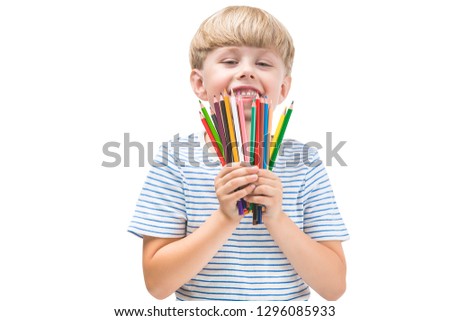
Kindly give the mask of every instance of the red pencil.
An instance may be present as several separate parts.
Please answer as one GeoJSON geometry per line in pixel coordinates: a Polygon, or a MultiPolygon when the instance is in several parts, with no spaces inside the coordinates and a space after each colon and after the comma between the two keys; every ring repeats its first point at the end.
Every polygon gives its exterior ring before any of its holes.
{"type": "Polygon", "coordinates": [[[214,138],[214,137],[202,113],[199,110],[199,114],[204,127],[210,139],[222,165],[223,166],[227,165],[221,153],[218,145],[214,138]]]}

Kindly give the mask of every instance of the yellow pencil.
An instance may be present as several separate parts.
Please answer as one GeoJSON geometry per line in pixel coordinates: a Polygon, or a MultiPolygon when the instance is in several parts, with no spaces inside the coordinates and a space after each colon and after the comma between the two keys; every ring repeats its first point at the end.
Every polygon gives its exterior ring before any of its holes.
{"type": "Polygon", "coordinates": [[[225,103],[226,115],[228,120],[228,124],[230,135],[231,146],[232,150],[233,160],[234,162],[238,162],[239,160],[238,152],[236,146],[236,138],[231,110],[230,101],[229,97],[225,89],[224,88],[224,92],[223,96],[225,103]]]}
{"type": "Polygon", "coordinates": [[[280,117],[276,130],[273,140],[274,144],[270,147],[270,158],[268,159],[271,159],[273,152],[274,149],[280,133],[284,119],[286,113],[287,107],[285,107],[285,109],[283,113],[280,117]]]}
{"type": "Polygon", "coordinates": [[[271,153],[271,147],[272,137],[271,139],[272,125],[273,113],[274,109],[272,101],[270,99],[269,106],[268,125],[268,131],[267,136],[268,134],[267,142],[268,146],[266,156],[267,162],[269,162],[271,153]]]}

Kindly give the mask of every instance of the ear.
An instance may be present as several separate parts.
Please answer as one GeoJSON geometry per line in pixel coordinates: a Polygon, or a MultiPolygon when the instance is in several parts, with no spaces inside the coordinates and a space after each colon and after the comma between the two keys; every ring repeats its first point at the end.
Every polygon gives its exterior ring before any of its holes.
{"type": "Polygon", "coordinates": [[[286,76],[283,81],[280,92],[279,101],[276,103],[280,104],[285,100],[289,93],[291,85],[292,77],[290,76],[286,76]]]}
{"type": "Polygon", "coordinates": [[[208,100],[206,91],[203,80],[203,75],[201,71],[197,69],[193,69],[191,72],[190,77],[191,86],[196,96],[200,99],[204,101],[208,100]]]}

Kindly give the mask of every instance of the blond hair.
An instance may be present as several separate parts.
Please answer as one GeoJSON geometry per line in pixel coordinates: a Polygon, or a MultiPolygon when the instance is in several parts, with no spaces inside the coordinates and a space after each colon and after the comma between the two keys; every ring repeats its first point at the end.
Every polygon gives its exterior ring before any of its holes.
{"type": "Polygon", "coordinates": [[[245,46],[272,49],[279,54],[283,61],[286,69],[286,75],[290,75],[292,67],[295,50],[291,36],[285,27],[274,17],[262,9],[246,6],[231,6],[225,8],[209,17],[202,23],[191,41],[190,50],[190,63],[192,68],[202,69],[204,60],[209,52],[219,47],[236,46],[245,46]]]}

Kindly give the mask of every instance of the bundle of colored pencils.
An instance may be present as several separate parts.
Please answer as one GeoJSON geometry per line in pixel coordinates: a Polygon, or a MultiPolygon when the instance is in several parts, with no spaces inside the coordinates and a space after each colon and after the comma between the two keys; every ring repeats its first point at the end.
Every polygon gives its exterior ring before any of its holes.
{"type": "MultiPolygon", "coordinates": [[[[272,118],[274,107],[267,97],[262,98],[257,96],[252,103],[250,139],[248,139],[244,114],[243,99],[232,92],[230,97],[225,90],[219,99],[214,98],[214,106],[210,106],[210,115],[203,104],[199,100],[201,109],[200,116],[202,122],[216,152],[223,167],[229,163],[243,161],[252,165],[256,165],[261,168],[272,170],[274,166],[293,108],[293,101],[289,108],[286,108],[278,123],[275,135],[271,138],[272,118]]],[[[263,209],[261,205],[253,204],[246,204],[245,200],[240,200],[237,205],[239,214],[243,215],[251,211],[253,214],[253,225],[262,224],[262,215],[263,209]]]]}

